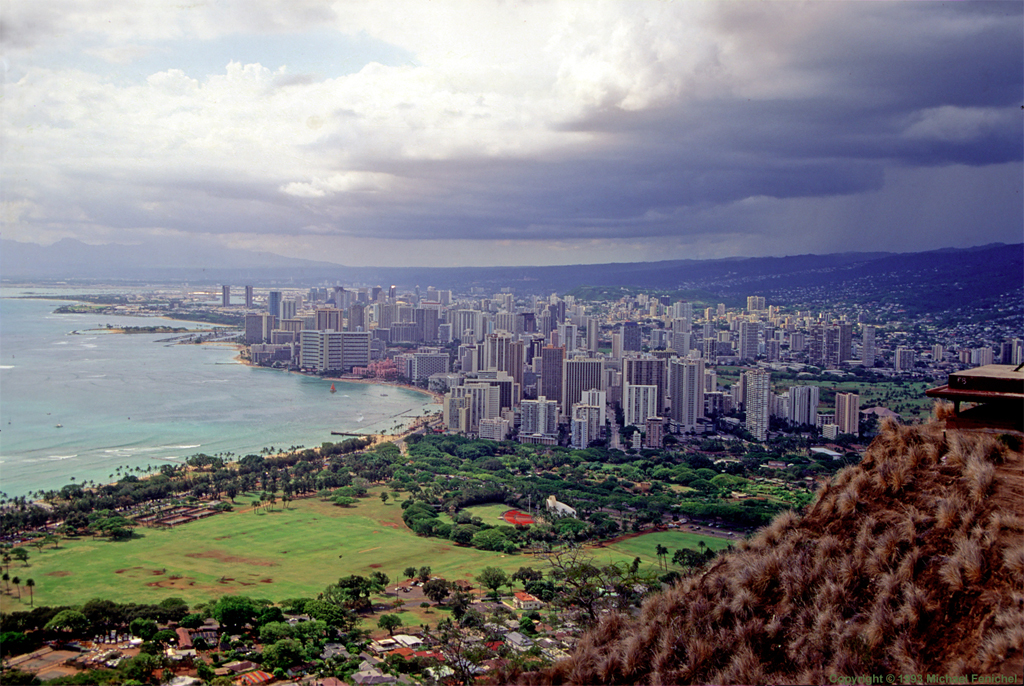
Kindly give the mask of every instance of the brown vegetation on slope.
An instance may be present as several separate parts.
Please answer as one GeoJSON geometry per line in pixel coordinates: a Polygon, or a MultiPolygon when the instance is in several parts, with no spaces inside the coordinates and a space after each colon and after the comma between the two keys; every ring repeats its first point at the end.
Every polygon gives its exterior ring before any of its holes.
{"type": "Polygon", "coordinates": [[[735,552],[722,556],[709,569],[646,601],[639,617],[609,616],[582,638],[572,656],[543,672],[505,676],[520,683],[627,684],[715,683],[835,683],[837,676],[1021,673],[1024,638],[1024,478],[1019,442],[1011,449],[991,435],[944,432],[940,423],[909,428],[888,422],[859,465],[840,472],[821,492],[803,517],[786,512],[735,552]]]}

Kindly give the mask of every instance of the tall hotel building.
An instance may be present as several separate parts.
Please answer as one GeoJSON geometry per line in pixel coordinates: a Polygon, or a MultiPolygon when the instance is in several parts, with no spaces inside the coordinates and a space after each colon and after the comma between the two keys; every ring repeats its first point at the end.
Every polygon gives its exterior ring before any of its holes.
{"type": "Polygon", "coordinates": [[[771,394],[770,383],[770,372],[765,369],[755,369],[744,373],[747,382],[746,387],[746,403],[745,407],[746,417],[746,428],[758,441],[766,441],[769,425],[770,403],[771,394]]]}
{"type": "Polygon", "coordinates": [[[592,389],[603,390],[604,364],[603,359],[579,358],[571,360],[565,359],[563,367],[562,390],[562,414],[571,418],[572,405],[580,402],[585,392],[592,389]]]}
{"type": "Polygon", "coordinates": [[[277,318],[280,319],[281,315],[280,306],[282,298],[282,294],[281,291],[270,291],[268,294],[268,313],[277,318]]]}
{"type": "MultiPolygon", "coordinates": [[[[634,385],[652,385],[657,387],[657,404],[653,416],[661,416],[664,411],[666,392],[666,364],[664,359],[647,356],[643,357],[627,357],[622,360],[622,377],[623,387],[627,384],[634,385]]],[[[642,421],[647,419],[643,416],[642,421]]]]}
{"type": "Polygon", "coordinates": [[[758,339],[759,323],[754,322],[742,321],[739,326],[738,357],[742,360],[756,360],[758,353],[758,339]]]}
{"type": "Polygon", "coordinates": [[[562,402],[563,378],[563,368],[565,357],[565,347],[546,346],[541,349],[541,365],[540,369],[541,375],[540,383],[537,394],[558,402],[562,402]]]}
{"type": "Polygon", "coordinates": [[[698,419],[704,417],[704,361],[700,359],[672,359],[669,363],[668,373],[669,379],[669,392],[671,396],[671,408],[670,417],[677,431],[687,432],[696,430],[698,419]]]}
{"type": "Polygon", "coordinates": [[[836,393],[835,422],[840,433],[851,434],[859,437],[859,395],[855,393],[836,393]]]}
{"type": "Polygon", "coordinates": [[[869,368],[874,366],[876,354],[875,339],[875,327],[870,325],[864,325],[862,332],[862,346],[861,359],[864,366],[869,368]]]}

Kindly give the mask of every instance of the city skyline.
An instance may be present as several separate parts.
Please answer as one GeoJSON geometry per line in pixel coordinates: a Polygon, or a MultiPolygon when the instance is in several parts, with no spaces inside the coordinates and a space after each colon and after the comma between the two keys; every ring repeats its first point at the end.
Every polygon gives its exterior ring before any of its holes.
{"type": "Polygon", "coordinates": [[[16,1],[5,6],[4,238],[46,244],[70,237],[94,244],[176,241],[186,245],[237,248],[344,264],[453,266],[592,263],[879,250],[905,251],[1019,241],[1024,217],[1019,194],[1024,178],[1019,98],[1024,83],[1022,7],[1017,3],[809,3],[587,3],[510,6],[488,3],[217,3],[189,7],[95,2],[59,8],[16,1]]]}

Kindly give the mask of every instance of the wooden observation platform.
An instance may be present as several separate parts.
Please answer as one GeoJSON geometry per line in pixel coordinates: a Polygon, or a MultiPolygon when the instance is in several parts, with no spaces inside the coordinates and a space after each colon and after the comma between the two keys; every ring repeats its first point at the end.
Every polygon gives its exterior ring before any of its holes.
{"type": "Polygon", "coordinates": [[[947,427],[968,430],[991,430],[1024,432],[1024,373],[1018,365],[987,365],[950,374],[946,385],[926,390],[926,396],[952,401],[954,405],[954,417],[947,420],[947,427]],[[962,410],[961,403],[971,403],[971,407],[962,410]]]}

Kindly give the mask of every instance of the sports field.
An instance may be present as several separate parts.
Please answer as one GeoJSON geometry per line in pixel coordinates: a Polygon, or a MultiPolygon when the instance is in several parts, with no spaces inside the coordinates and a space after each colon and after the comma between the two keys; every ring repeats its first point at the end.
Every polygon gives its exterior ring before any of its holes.
{"type": "MultiPolygon", "coordinates": [[[[316,499],[294,501],[286,508],[278,504],[274,510],[254,512],[247,507],[167,530],[137,528],[137,538],[123,543],[86,537],[76,540],[62,540],[59,548],[31,549],[28,567],[13,561],[9,576],[35,580],[34,596],[36,605],[78,604],[95,597],[124,602],[156,602],[174,595],[194,604],[232,593],[278,601],[292,597],[312,597],[341,576],[381,571],[397,582],[406,567],[429,565],[434,573],[449,579],[471,579],[488,565],[514,572],[521,566],[546,567],[546,563],[529,555],[505,555],[456,546],[441,539],[417,537],[402,523],[400,501],[380,502],[378,488],[352,508],[340,508],[316,499]]],[[[665,536],[688,536],[700,539],[692,534],[665,532],[631,539],[593,550],[598,561],[628,561],[637,555],[654,566],[657,562],[653,546],[665,536]]],[[[22,585],[23,602],[9,595],[2,595],[2,610],[11,611],[28,608],[27,589],[22,585]]],[[[494,523],[507,506],[485,506],[471,511],[494,523]]],[[[720,539],[704,538],[706,544],[714,548],[720,539]]],[[[667,539],[662,545],[679,547],[667,539]]]]}

